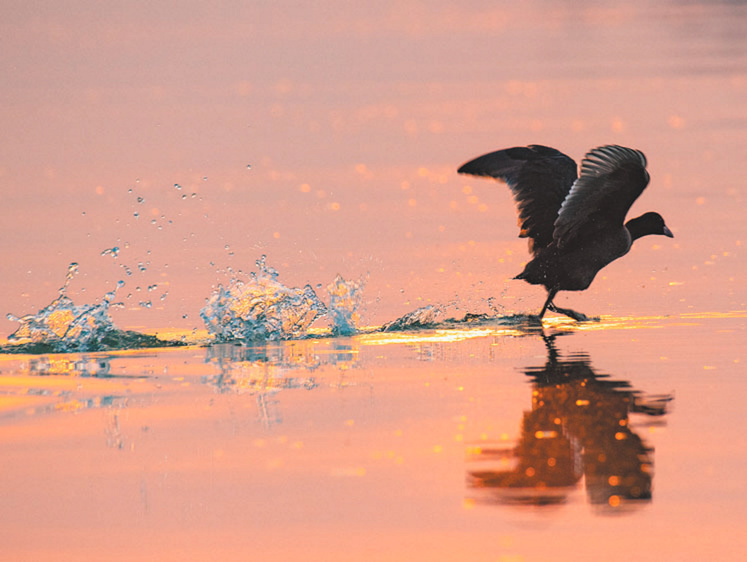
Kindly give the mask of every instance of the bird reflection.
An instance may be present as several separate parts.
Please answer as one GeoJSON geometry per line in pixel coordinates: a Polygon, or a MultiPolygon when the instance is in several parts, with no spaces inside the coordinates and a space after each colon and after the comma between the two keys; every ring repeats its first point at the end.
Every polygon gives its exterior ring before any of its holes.
{"type": "Polygon", "coordinates": [[[586,354],[578,354],[565,359],[561,358],[555,346],[553,337],[544,337],[548,352],[547,363],[542,367],[529,367],[524,372],[532,380],[532,409],[524,413],[520,438],[516,447],[482,444],[468,448],[468,485],[476,492],[483,491],[488,501],[505,504],[538,506],[564,503],[583,478],[588,499],[592,505],[609,510],[643,504],[652,499],[653,451],[630,426],[630,414],[638,413],[659,418],[666,414],[672,395],[646,396],[633,389],[628,381],[613,380],[607,375],[595,373],[586,354]]]}

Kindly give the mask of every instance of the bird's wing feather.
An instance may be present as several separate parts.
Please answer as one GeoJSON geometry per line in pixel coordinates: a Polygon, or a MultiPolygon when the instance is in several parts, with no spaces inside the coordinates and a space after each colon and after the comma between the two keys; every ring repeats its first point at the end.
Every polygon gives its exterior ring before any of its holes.
{"type": "Polygon", "coordinates": [[[510,188],[517,203],[519,214],[520,237],[530,237],[530,251],[535,254],[553,241],[554,224],[561,206],[577,176],[577,165],[571,158],[553,148],[536,145],[525,147],[516,147],[485,154],[459,167],[459,173],[481,176],[488,176],[505,181],[510,188]]]}
{"type": "Polygon", "coordinates": [[[581,172],[561,206],[554,228],[553,236],[559,248],[567,247],[583,237],[588,237],[601,228],[622,226],[629,209],[648,184],[649,176],[646,170],[646,159],[642,152],[633,149],[612,145],[592,149],[582,160],[581,172]]]}

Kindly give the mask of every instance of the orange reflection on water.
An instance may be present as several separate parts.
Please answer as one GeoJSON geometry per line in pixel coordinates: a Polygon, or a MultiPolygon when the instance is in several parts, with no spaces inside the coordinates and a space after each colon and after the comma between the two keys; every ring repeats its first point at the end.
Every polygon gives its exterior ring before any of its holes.
{"type": "Polygon", "coordinates": [[[469,485],[473,490],[487,493],[477,496],[485,501],[503,504],[542,506],[566,502],[573,489],[583,480],[590,503],[603,509],[635,505],[652,499],[653,451],[630,426],[630,414],[636,413],[659,418],[666,414],[671,395],[648,397],[631,389],[628,381],[616,381],[594,372],[588,356],[581,354],[566,360],[560,359],[552,338],[546,338],[549,359],[544,367],[527,369],[525,373],[533,380],[532,409],[524,413],[519,441],[516,446],[482,443],[467,449],[469,485]]]}

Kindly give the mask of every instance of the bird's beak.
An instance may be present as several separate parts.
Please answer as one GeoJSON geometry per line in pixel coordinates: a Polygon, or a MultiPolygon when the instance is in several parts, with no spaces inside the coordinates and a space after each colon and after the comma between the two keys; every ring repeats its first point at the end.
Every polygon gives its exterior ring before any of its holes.
{"type": "Polygon", "coordinates": [[[674,236],[670,229],[665,225],[664,224],[663,230],[663,234],[668,237],[673,238],[674,236]]]}

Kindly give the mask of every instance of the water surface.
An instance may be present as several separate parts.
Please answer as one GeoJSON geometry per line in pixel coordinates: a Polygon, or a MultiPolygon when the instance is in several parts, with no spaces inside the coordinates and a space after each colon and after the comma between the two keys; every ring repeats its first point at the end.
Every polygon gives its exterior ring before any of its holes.
{"type": "Polygon", "coordinates": [[[0,519],[4,557],[13,560],[657,560],[747,559],[743,431],[747,261],[744,257],[747,161],[747,14],[744,2],[414,2],[400,0],[367,5],[332,3],[162,3],[114,8],[86,2],[62,10],[54,3],[10,3],[2,9],[0,112],[0,334],[32,345],[0,356],[0,519]],[[559,294],[556,302],[598,319],[584,324],[550,317],[541,328],[527,318],[543,304],[543,289],[512,280],[528,257],[506,186],[456,174],[459,164],[490,150],[535,143],[556,147],[578,160],[592,147],[614,143],[644,151],[652,181],[631,212],[660,211],[676,238],[639,240],[629,255],[604,269],[587,292],[559,294]]]}
{"type": "Polygon", "coordinates": [[[4,552],[12,559],[98,559],[255,558],[333,560],[559,559],[738,559],[745,553],[741,434],[744,313],[652,318],[607,318],[585,330],[564,322],[506,332],[503,326],[418,331],[236,346],[90,354],[6,357],[2,363],[2,420],[4,552]]]}

